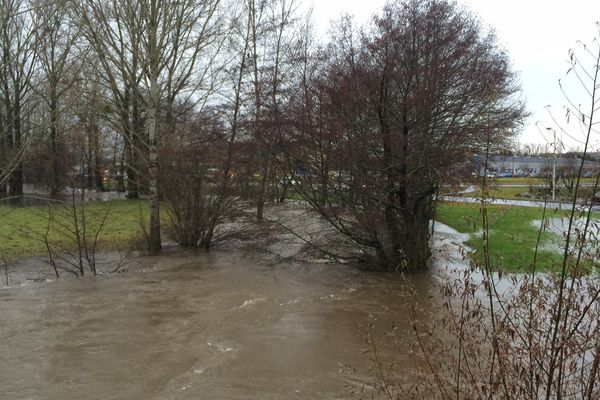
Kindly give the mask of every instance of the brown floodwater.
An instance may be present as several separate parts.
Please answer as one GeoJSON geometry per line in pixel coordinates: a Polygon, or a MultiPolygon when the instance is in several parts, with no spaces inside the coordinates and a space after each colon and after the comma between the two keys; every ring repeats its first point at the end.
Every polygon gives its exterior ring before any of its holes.
{"type": "MultiPolygon", "coordinates": [[[[375,378],[364,338],[370,320],[376,319],[374,335],[380,337],[394,324],[397,328],[397,343],[380,345],[385,362],[394,361],[400,370],[413,368],[409,355],[408,296],[405,283],[398,274],[371,273],[340,265],[270,264],[240,253],[219,251],[211,254],[184,253],[139,259],[144,268],[122,274],[110,274],[94,278],[73,278],[0,289],[0,399],[145,399],[349,399],[351,389],[369,388],[375,378]]],[[[411,284],[424,299],[436,292],[435,276],[424,274],[409,278],[411,284]]]]}

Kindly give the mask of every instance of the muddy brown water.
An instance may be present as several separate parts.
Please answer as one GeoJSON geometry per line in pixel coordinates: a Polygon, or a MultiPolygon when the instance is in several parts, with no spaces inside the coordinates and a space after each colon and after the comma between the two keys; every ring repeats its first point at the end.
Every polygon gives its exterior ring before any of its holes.
{"type": "MultiPolygon", "coordinates": [[[[403,335],[409,336],[406,283],[396,274],[371,273],[340,265],[269,264],[237,253],[220,251],[212,254],[180,254],[142,259],[143,268],[134,272],[81,279],[68,279],[0,289],[0,399],[341,399],[350,397],[350,390],[370,385],[374,378],[364,337],[370,319],[376,318],[375,335],[382,336],[391,325],[398,326],[400,340],[394,345],[382,344],[383,358],[396,363],[400,369],[413,367],[403,335]]],[[[436,291],[435,278],[425,273],[411,278],[411,283],[425,299],[436,291]]]]}

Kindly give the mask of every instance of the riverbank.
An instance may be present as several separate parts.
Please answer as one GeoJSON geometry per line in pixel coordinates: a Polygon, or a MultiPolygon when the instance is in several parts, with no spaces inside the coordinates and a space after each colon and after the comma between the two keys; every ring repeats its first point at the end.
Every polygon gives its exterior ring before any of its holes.
{"type": "MultiPolygon", "coordinates": [[[[356,253],[356,248],[344,242],[343,238],[314,212],[301,203],[289,202],[271,206],[266,209],[266,220],[272,225],[263,235],[257,230],[251,240],[231,240],[216,247],[215,253],[234,253],[260,258],[262,262],[271,264],[290,263],[300,263],[304,265],[320,265],[350,262],[352,254],[356,253]],[[349,259],[336,258],[327,251],[335,245],[337,257],[345,253],[349,259]]],[[[0,263],[0,286],[25,286],[42,282],[51,282],[58,279],[47,255],[43,254],[39,256],[32,255],[0,263]]],[[[463,242],[468,239],[469,235],[460,233],[448,226],[441,223],[435,223],[435,235],[432,238],[432,255],[429,272],[437,273],[448,268],[464,268],[466,262],[463,242]]],[[[145,252],[128,248],[119,250],[99,248],[95,256],[97,272],[101,276],[109,276],[126,272],[148,272],[156,257],[145,255],[145,252]]],[[[202,250],[185,250],[173,244],[166,244],[160,257],[204,257],[207,253],[202,250]]],[[[112,209],[116,216],[123,217],[120,221],[121,230],[132,237],[136,234],[132,220],[127,226],[124,211],[135,206],[126,202],[124,204],[116,203],[112,209]],[[118,210],[122,206],[126,210],[118,210]]],[[[59,269],[61,279],[75,277],[72,273],[59,269]]],[[[35,211],[24,209],[15,209],[15,213],[27,213],[32,212],[37,215],[35,211]]],[[[24,239],[19,243],[27,243],[24,239]]],[[[86,269],[85,274],[91,275],[86,269]]]]}
{"type": "MultiPolygon", "coordinates": [[[[297,202],[287,202],[269,207],[270,213],[267,217],[272,224],[273,231],[270,235],[263,231],[257,230],[247,235],[251,239],[246,242],[239,241],[234,244],[240,247],[253,247],[280,260],[336,261],[335,256],[327,253],[329,249],[344,243],[333,229],[305,206],[297,202]]],[[[67,228],[72,225],[70,210],[67,206],[55,207],[53,211],[43,205],[22,208],[0,207],[0,256],[3,263],[23,265],[22,259],[35,260],[34,264],[44,264],[48,256],[46,241],[63,249],[76,247],[73,235],[67,228]]],[[[522,271],[527,269],[533,258],[539,230],[534,224],[542,218],[542,208],[510,205],[490,205],[489,209],[490,219],[490,248],[494,267],[507,271],[522,271]]],[[[118,254],[119,259],[132,251],[144,248],[143,227],[148,215],[149,206],[146,201],[119,200],[112,202],[92,202],[83,204],[88,234],[98,232],[96,249],[97,253],[118,254]]],[[[481,234],[481,218],[478,204],[446,202],[438,206],[438,220],[468,236],[465,243],[477,253],[482,251],[481,234]]],[[[552,244],[557,240],[554,232],[544,232],[538,258],[541,270],[551,270],[560,259],[559,253],[552,244]]],[[[562,218],[566,215],[564,210],[549,208],[546,213],[546,218],[562,218]]],[[[164,224],[168,226],[167,214],[163,213],[164,224]]],[[[345,253],[351,253],[353,249],[347,248],[345,253]]]]}
{"type": "MultiPolygon", "coordinates": [[[[23,207],[15,207],[0,205],[0,260],[11,261],[24,258],[47,255],[47,241],[65,248],[73,247],[75,223],[73,216],[73,206],[68,203],[50,203],[46,205],[38,205],[23,207]]],[[[115,200],[113,201],[93,201],[76,205],[79,217],[76,222],[85,221],[85,225],[78,225],[80,233],[84,230],[89,234],[99,231],[97,239],[98,249],[102,251],[127,250],[137,247],[135,242],[142,239],[142,225],[148,219],[149,211],[149,202],[141,200],[115,200]]]]}
{"type": "MultiPolygon", "coordinates": [[[[328,250],[345,243],[333,229],[306,206],[299,202],[289,202],[269,206],[270,213],[267,217],[273,231],[270,235],[254,226],[255,231],[249,233],[245,242],[239,240],[228,245],[240,248],[250,247],[271,255],[277,260],[307,260],[311,262],[336,261],[334,255],[327,255],[328,250]]],[[[24,260],[36,260],[36,264],[43,264],[48,258],[47,242],[62,249],[72,248],[76,245],[72,230],[72,215],[69,205],[50,208],[46,206],[35,206],[19,208],[0,206],[0,270],[3,262],[22,266],[24,260]]],[[[511,272],[527,271],[532,262],[539,231],[534,222],[542,219],[543,211],[539,204],[530,207],[509,202],[505,205],[489,205],[491,259],[494,268],[511,272]]],[[[147,221],[149,208],[148,201],[118,200],[111,202],[90,202],[83,205],[87,233],[97,239],[96,253],[117,254],[119,259],[136,250],[144,248],[143,228],[147,221]]],[[[478,203],[441,202],[438,207],[438,220],[467,236],[464,240],[474,251],[475,261],[482,250],[481,231],[481,217],[478,203]]],[[[549,231],[542,233],[538,261],[540,270],[552,270],[560,260],[560,255],[555,245],[558,233],[549,231]]],[[[564,218],[567,212],[559,207],[548,207],[545,218],[564,218]]],[[[165,226],[166,242],[168,248],[168,217],[166,212],[162,214],[165,226]]],[[[349,247],[344,251],[349,254],[354,250],[349,247]]]]}

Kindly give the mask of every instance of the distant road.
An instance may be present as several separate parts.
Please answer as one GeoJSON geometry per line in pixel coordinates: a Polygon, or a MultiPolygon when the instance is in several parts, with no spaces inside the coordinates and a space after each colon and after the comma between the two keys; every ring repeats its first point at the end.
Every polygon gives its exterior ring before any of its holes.
{"type": "MultiPolygon", "coordinates": [[[[497,183],[493,186],[504,187],[545,187],[548,185],[540,184],[507,184],[497,183]]],[[[581,188],[582,187],[592,187],[595,185],[592,183],[580,183],[581,188]]]]}
{"type": "MultiPolygon", "coordinates": [[[[542,207],[545,205],[550,208],[567,209],[571,208],[571,203],[557,202],[549,202],[545,203],[542,201],[514,200],[506,199],[487,199],[488,204],[510,206],[535,207],[542,207]]],[[[474,197],[452,196],[440,196],[439,199],[443,201],[462,203],[472,203],[470,204],[480,203],[480,199],[474,197]]],[[[594,206],[594,210],[600,209],[600,206],[594,206]]]]}

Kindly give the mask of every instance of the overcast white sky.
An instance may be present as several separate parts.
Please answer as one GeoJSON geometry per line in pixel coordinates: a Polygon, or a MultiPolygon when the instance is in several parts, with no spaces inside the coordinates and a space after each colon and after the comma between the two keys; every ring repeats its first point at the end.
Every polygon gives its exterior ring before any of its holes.
{"type": "MultiPolygon", "coordinates": [[[[523,97],[531,114],[519,139],[520,143],[544,143],[545,139],[552,141],[552,135],[543,127],[552,126],[546,106],[550,106],[553,113],[559,120],[565,113],[563,107],[566,103],[558,84],[558,80],[564,77],[568,67],[568,49],[576,48],[578,39],[589,44],[598,33],[595,23],[600,20],[600,0],[458,0],[459,4],[464,4],[480,17],[483,23],[494,28],[500,42],[507,50],[513,62],[515,70],[519,72],[523,91],[523,97]],[[538,130],[536,123],[543,128],[538,130]]],[[[345,12],[353,14],[358,22],[366,21],[385,4],[386,0],[312,0],[313,14],[318,33],[324,34],[327,30],[328,22],[345,12]]],[[[583,147],[583,145],[563,134],[558,133],[567,148],[583,147]]],[[[574,137],[583,138],[574,127],[569,126],[565,129],[574,137]]],[[[310,6],[311,0],[305,0],[310,6]]],[[[575,101],[586,101],[583,98],[575,101]]]]}

